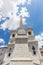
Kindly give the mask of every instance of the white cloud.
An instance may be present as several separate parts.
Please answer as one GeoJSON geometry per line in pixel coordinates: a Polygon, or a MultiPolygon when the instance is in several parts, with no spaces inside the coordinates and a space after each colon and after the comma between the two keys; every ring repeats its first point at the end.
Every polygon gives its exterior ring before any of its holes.
{"type": "Polygon", "coordinates": [[[13,0],[17,3],[16,4],[20,5],[21,3],[22,5],[26,4],[30,5],[31,4],[31,0],[13,0]]]}
{"type": "Polygon", "coordinates": [[[5,41],[1,38],[0,39],[0,43],[3,43],[4,45],[5,41]]]}
{"type": "Polygon", "coordinates": [[[31,0],[28,0],[27,4],[30,5],[31,4],[31,0]]]}
{"type": "Polygon", "coordinates": [[[0,29],[6,30],[5,29],[7,28],[12,30],[13,29],[17,29],[19,26],[19,17],[21,15],[23,16],[23,24],[26,24],[25,20],[26,22],[26,19],[24,17],[29,17],[30,15],[26,7],[24,6],[25,7],[21,7],[20,14],[18,10],[19,8],[19,6],[16,6],[21,4],[24,5],[26,3],[30,3],[32,1],[30,0],[2,0],[3,2],[3,7],[1,9],[0,15],[1,13],[5,18],[5,16],[9,16],[10,18],[10,20],[6,22],[4,22],[4,23],[0,25],[0,29]],[[19,13],[19,16],[18,16],[17,17],[17,13],[19,13]]]}
{"type": "Polygon", "coordinates": [[[4,22],[4,23],[0,25],[0,29],[1,29],[5,30],[7,27],[8,22],[4,22]]]}
{"type": "Polygon", "coordinates": [[[0,8],[2,8],[3,2],[4,1],[0,0],[0,8]]]}
{"type": "Polygon", "coordinates": [[[35,36],[35,37],[38,42],[40,48],[43,44],[43,32],[40,34],[35,36]]]}
{"type": "Polygon", "coordinates": [[[27,7],[23,7],[20,12],[20,16],[21,15],[24,17],[29,17],[30,15],[26,8],[27,7]]]}
{"type": "Polygon", "coordinates": [[[20,4],[24,5],[26,2],[26,0],[13,0],[17,3],[16,4],[20,5],[20,4]]]}
{"type": "Polygon", "coordinates": [[[0,17],[0,21],[2,17],[2,16],[1,14],[0,17]]]}

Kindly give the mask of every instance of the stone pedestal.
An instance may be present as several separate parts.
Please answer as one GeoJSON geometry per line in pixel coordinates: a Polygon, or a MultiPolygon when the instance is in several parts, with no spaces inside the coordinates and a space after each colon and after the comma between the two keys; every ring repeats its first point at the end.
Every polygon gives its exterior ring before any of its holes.
{"type": "Polygon", "coordinates": [[[29,52],[28,44],[24,43],[26,44],[20,43],[22,44],[15,44],[15,47],[14,51],[12,55],[13,55],[11,61],[10,65],[34,65],[32,63],[32,59],[30,59],[29,52]]]}

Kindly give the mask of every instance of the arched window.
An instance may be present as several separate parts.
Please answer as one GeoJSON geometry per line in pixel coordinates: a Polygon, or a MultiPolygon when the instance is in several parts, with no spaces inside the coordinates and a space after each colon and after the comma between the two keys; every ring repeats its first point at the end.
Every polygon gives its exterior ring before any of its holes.
{"type": "Polygon", "coordinates": [[[12,37],[15,37],[15,34],[12,34],[12,37]]]}
{"type": "Polygon", "coordinates": [[[10,50],[12,49],[11,47],[10,50]]]}
{"type": "Polygon", "coordinates": [[[32,50],[35,50],[35,48],[36,47],[32,46],[32,50]]]}
{"type": "Polygon", "coordinates": [[[33,54],[36,55],[35,47],[33,46],[32,45],[33,54]]]}
{"type": "Polygon", "coordinates": [[[31,32],[28,32],[29,35],[31,35],[31,32]]]}
{"type": "Polygon", "coordinates": [[[8,55],[10,58],[11,53],[9,53],[8,55]]]}
{"type": "Polygon", "coordinates": [[[0,53],[1,56],[3,54],[1,53],[0,53]]]}
{"type": "Polygon", "coordinates": [[[33,54],[36,55],[36,51],[33,51],[33,54]]]}

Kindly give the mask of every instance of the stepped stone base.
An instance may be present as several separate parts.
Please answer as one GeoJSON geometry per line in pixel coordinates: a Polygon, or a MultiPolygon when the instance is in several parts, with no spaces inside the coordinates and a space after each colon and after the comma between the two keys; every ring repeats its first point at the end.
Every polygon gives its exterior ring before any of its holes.
{"type": "Polygon", "coordinates": [[[32,59],[26,58],[13,58],[15,59],[11,59],[11,64],[9,65],[34,65],[32,63],[32,59]]]}

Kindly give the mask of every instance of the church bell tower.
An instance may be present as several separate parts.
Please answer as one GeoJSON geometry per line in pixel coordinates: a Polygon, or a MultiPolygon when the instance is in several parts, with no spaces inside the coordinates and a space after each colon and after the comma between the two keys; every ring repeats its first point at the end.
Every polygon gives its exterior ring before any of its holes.
{"type": "MultiPolygon", "coordinates": [[[[20,27],[19,25],[20,28],[19,29],[13,38],[15,43],[14,51],[13,51],[10,65],[13,65],[11,64],[16,65],[38,65],[39,63],[39,61],[38,58],[39,60],[38,56],[39,58],[38,53],[38,43],[35,39],[34,34],[32,28],[27,28],[29,29],[25,30],[24,31],[23,24],[22,16],[20,16],[20,27]]],[[[14,34],[14,33],[13,32],[13,34],[14,34]]]]}

